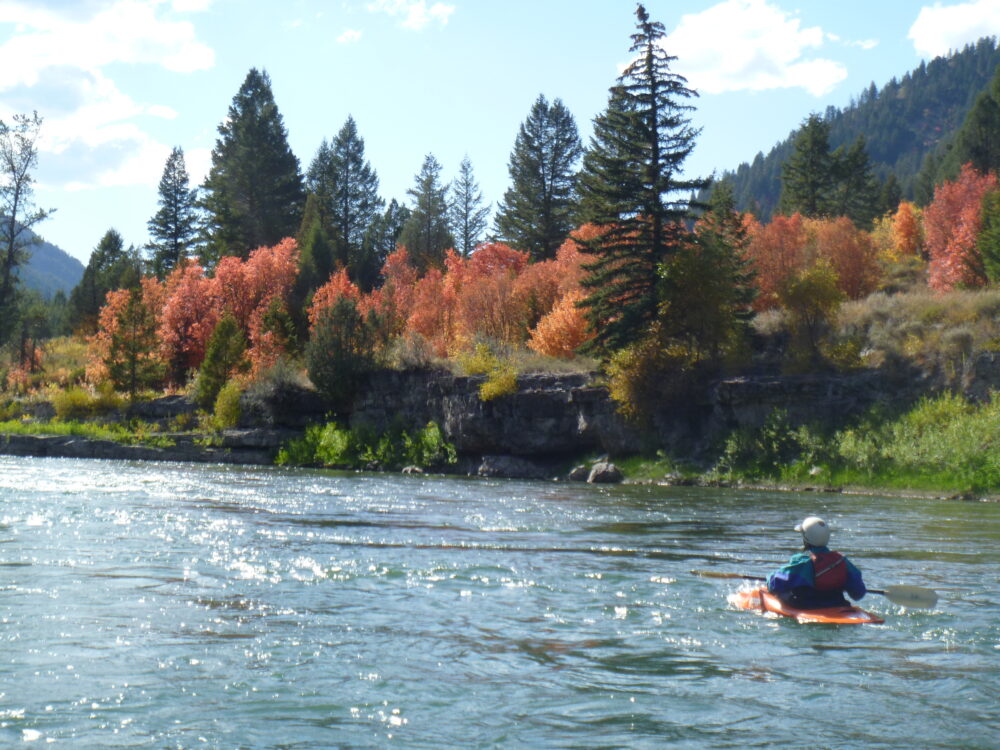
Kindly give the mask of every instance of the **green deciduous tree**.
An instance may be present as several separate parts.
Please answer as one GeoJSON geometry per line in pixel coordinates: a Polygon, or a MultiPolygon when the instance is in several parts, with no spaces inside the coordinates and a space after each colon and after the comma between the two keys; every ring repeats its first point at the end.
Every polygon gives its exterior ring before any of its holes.
{"type": "Polygon", "coordinates": [[[29,258],[28,248],[34,240],[33,227],[47,217],[52,212],[36,208],[33,203],[33,171],[37,164],[37,140],[43,123],[36,111],[33,115],[15,114],[10,124],[0,121],[0,344],[5,343],[13,330],[13,324],[17,316],[17,269],[29,258]]]}
{"type": "Polygon", "coordinates": [[[557,250],[574,226],[576,166],[583,151],[574,118],[559,98],[550,103],[541,94],[532,107],[528,117],[521,126],[511,153],[508,167],[511,183],[499,207],[495,223],[498,237],[514,247],[527,252],[536,260],[553,258],[557,250]]]}
{"type": "Polygon", "coordinates": [[[439,267],[443,265],[445,251],[455,245],[448,218],[448,185],[440,182],[441,165],[431,153],[425,157],[420,173],[416,174],[414,187],[407,191],[413,200],[413,207],[397,241],[406,247],[414,266],[422,271],[432,267],[439,267]]]}
{"type": "Polygon", "coordinates": [[[689,213],[689,193],[704,186],[704,181],[680,179],[681,167],[692,149],[698,132],[690,126],[687,113],[692,107],[684,102],[695,95],[684,78],[670,71],[671,57],[663,50],[664,26],[650,20],[644,6],[637,6],[638,23],[631,50],[635,56],[612,89],[607,109],[595,119],[593,136],[584,158],[580,181],[582,219],[596,225],[597,238],[582,243],[583,250],[593,257],[584,284],[590,294],[582,303],[596,336],[589,348],[592,352],[617,349],[644,338],[659,309],[658,287],[660,265],[685,245],[688,234],[683,224],[689,213]]]}
{"type": "Polygon", "coordinates": [[[466,155],[461,162],[458,176],[452,184],[450,212],[451,223],[457,242],[457,249],[463,256],[468,257],[480,242],[486,229],[489,205],[485,204],[479,185],[475,180],[471,160],[466,155]]]}
{"type": "Polygon", "coordinates": [[[253,249],[276,244],[286,237],[294,236],[300,224],[305,196],[298,160],[290,149],[282,117],[275,102],[268,73],[252,68],[229,107],[227,118],[218,127],[219,137],[212,152],[212,166],[204,185],[203,206],[206,213],[206,246],[203,259],[210,264],[226,254],[246,258],[253,249]]]}
{"type": "Polygon", "coordinates": [[[190,254],[200,229],[197,205],[197,190],[189,188],[189,176],[186,169],[183,150],[179,147],[174,147],[165,165],[158,189],[160,210],[146,223],[153,240],[147,247],[154,272],[162,279],[190,254]]]}

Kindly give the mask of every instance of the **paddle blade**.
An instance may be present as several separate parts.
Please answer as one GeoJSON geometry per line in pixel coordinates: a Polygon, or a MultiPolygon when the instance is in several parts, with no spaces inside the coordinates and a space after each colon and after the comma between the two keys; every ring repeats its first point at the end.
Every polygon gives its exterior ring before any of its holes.
{"type": "Polygon", "coordinates": [[[909,608],[932,608],[938,603],[938,595],[932,589],[908,585],[893,585],[885,588],[882,593],[892,602],[898,605],[909,608]]]}
{"type": "Polygon", "coordinates": [[[703,570],[691,570],[690,574],[702,577],[722,579],[735,579],[759,581],[764,581],[764,577],[746,575],[744,574],[729,572],[723,572],[703,570]]]}

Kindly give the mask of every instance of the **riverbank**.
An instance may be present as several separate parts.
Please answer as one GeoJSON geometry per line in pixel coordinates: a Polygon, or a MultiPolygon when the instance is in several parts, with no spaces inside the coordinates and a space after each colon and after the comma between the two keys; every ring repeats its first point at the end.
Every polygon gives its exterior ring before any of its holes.
{"type": "Polygon", "coordinates": [[[313,391],[287,382],[243,394],[238,428],[204,431],[213,422],[197,414],[193,403],[180,396],[163,397],[82,423],[60,422],[46,404],[36,404],[19,419],[0,424],[0,453],[28,456],[268,465],[276,463],[345,469],[425,471],[465,476],[551,480],[620,481],[826,491],[897,492],[910,496],[988,498],[1000,488],[1000,406],[991,399],[978,403],[948,392],[931,398],[914,389],[900,389],[877,372],[865,371],[847,375],[763,376],[719,379],[691,398],[653,413],[644,432],[623,420],[605,388],[592,376],[577,373],[522,376],[514,393],[484,401],[478,392],[482,379],[429,371],[377,373],[356,400],[348,417],[334,423],[313,391]],[[593,473],[593,466],[609,456],[622,470],[593,473]]]}

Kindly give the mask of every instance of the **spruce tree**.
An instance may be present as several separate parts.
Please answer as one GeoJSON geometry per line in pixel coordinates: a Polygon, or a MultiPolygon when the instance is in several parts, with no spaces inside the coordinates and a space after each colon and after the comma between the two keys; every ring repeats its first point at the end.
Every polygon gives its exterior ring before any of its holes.
{"type": "Polygon", "coordinates": [[[657,282],[659,265],[686,245],[687,232],[683,224],[689,213],[688,193],[705,186],[704,181],[680,179],[682,166],[693,147],[698,131],[691,127],[686,113],[693,108],[685,101],[697,95],[683,77],[669,70],[674,59],[663,50],[664,26],[651,20],[642,4],[636,12],[638,22],[631,49],[633,60],[611,90],[608,108],[594,120],[594,130],[580,176],[581,219],[594,223],[601,233],[595,240],[584,243],[584,250],[595,258],[587,267],[590,275],[583,281],[590,295],[581,303],[595,336],[590,351],[617,350],[644,337],[658,312],[657,282]]]}
{"type": "Polygon", "coordinates": [[[961,165],[970,161],[976,169],[983,173],[1000,171],[1000,68],[998,68],[990,87],[981,93],[967,116],[956,138],[957,160],[961,165]]]}
{"type": "Polygon", "coordinates": [[[204,185],[203,206],[206,212],[207,245],[203,259],[210,262],[224,255],[234,255],[245,258],[257,247],[275,244],[284,238],[294,236],[300,224],[305,194],[298,160],[289,147],[287,133],[273,96],[270,79],[266,72],[252,67],[229,108],[227,118],[218,127],[219,137],[212,152],[212,166],[204,185]]]}
{"type": "Polygon", "coordinates": [[[112,335],[105,363],[111,380],[116,389],[125,391],[132,401],[139,391],[157,384],[163,378],[164,366],[158,354],[159,342],[156,317],[144,302],[141,289],[137,287],[130,290],[128,301],[117,317],[117,329],[112,335]]]}
{"type": "Polygon", "coordinates": [[[70,317],[74,329],[87,333],[95,332],[100,309],[104,306],[107,292],[117,289],[138,285],[141,274],[141,262],[133,247],[126,250],[122,236],[113,227],[105,233],[91,254],[81,280],[72,291],[69,299],[70,317]]]}
{"type": "Polygon", "coordinates": [[[888,213],[893,213],[897,210],[902,199],[902,190],[896,177],[895,173],[890,173],[883,184],[879,193],[878,206],[878,215],[884,215],[888,213]]]}
{"type": "Polygon", "coordinates": [[[457,250],[464,256],[468,257],[480,242],[487,225],[487,217],[489,213],[489,205],[484,205],[483,197],[478,184],[475,179],[471,161],[466,155],[461,163],[458,177],[452,184],[452,191],[450,212],[451,222],[457,241],[457,250]]]}
{"type": "Polygon", "coordinates": [[[217,324],[208,342],[204,359],[200,368],[193,399],[203,408],[210,409],[215,402],[220,391],[230,377],[235,373],[249,369],[245,358],[246,339],[235,317],[228,310],[217,324]]]}
{"type": "Polygon", "coordinates": [[[165,165],[158,189],[160,210],[146,223],[154,241],[147,245],[153,269],[157,276],[162,279],[168,274],[189,254],[199,230],[199,218],[197,208],[197,190],[189,188],[189,176],[186,169],[183,150],[179,147],[174,147],[165,165]]]}
{"type": "Polygon", "coordinates": [[[332,230],[329,226],[321,206],[321,199],[314,193],[309,193],[307,200],[302,222],[297,238],[299,249],[299,272],[297,280],[296,295],[300,303],[304,302],[309,294],[328,280],[335,267],[335,254],[334,243],[331,238],[332,230]]]}
{"type": "Polygon", "coordinates": [[[376,172],[365,159],[364,140],[359,136],[355,120],[350,115],[332,143],[323,142],[308,171],[308,186],[320,196],[339,243],[338,259],[347,267],[352,278],[357,278],[359,268],[365,264],[364,251],[364,236],[370,224],[381,212],[384,202],[378,195],[379,182],[376,172]]]}
{"type": "Polygon", "coordinates": [[[415,267],[422,271],[443,265],[445,251],[455,245],[448,221],[448,186],[440,182],[441,165],[431,153],[425,157],[420,173],[416,174],[414,187],[407,191],[413,200],[413,208],[399,236],[399,243],[405,246],[415,267]]]}
{"type": "Polygon", "coordinates": [[[403,228],[411,214],[410,209],[399,204],[393,198],[383,214],[375,219],[368,228],[364,241],[366,265],[362,270],[356,282],[363,290],[369,290],[378,285],[379,275],[388,256],[395,251],[403,228]]]}
{"type": "Polygon", "coordinates": [[[847,216],[859,229],[870,230],[874,219],[879,213],[879,192],[878,185],[873,175],[864,137],[860,135],[848,149],[839,148],[831,155],[833,174],[835,183],[831,193],[830,212],[832,216],[847,216]]]}
{"type": "Polygon", "coordinates": [[[836,183],[835,167],[829,144],[829,124],[814,113],[803,124],[793,143],[793,153],[783,165],[781,174],[782,192],[778,209],[787,216],[797,212],[807,217],[814,218],[829,216],[833,209],[833,194],[836,183]]]}
{"type": "Polygon", "coordinates": [[[499,208],[495,223],[498,237],[520,250],[528,251],[535,260],[552,258],[563,241],[574,226],[574,209],[576,185],[575,168],[583,150],[573,116],[559,98],[550,105],[544,96],[540,95],[532,107],[528,117],[520,127],[509,162],[510,185],[499,208]]]}

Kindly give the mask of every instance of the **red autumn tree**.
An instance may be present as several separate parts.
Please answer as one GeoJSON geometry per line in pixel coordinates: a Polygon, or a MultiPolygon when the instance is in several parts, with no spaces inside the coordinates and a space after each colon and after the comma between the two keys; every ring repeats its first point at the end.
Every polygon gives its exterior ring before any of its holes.
{"type": "Polygon", "coordinates": [[[244,262],[234,256],[226,256],[219,261],[214,277],[223,309],[231,312],[245,334],[249,334],[250,318],[258,308],[267,309],[272,299],[276,297],[286,301],[295,282],[298,271],[298,249],[295,239],[287,238],[275,246],[257,248],[244,262]]]}
{"type": "Polygon", "coordinates": [[[802,216],[796,213],[791,216],[776,215],[769,224],[751,226],[751,238],[747,253],[755,272],[759,293],[754,303],[754,308],[759,311],[779,306],[778,294],[784,283],[794,275],[803,265],[807,237],[802,216]]]}
{"type": "Polygon", "coordinates": [[[975,170],[971,164],[965,164],[955,181],[942,183],[935,190],[934,199],[924,212],[925,245],[930,261],[928,270],[929,284],[934,290],[947,291],[959,286],[980,287],[988,283],[976,242],[981,224],[981,208],[984,195],[997,186],[997,177],[992,174],[984,175],[975,170]]]}
{"type": "Polygon", "coordinates": [[[203,360],[208,342],[222,313],[221,303],[216,280],[207,278],[201,266],[195,262],[186,262],[177,266],[168,277],[163,287],[166,296],[160,309],[158,331],[161,343],[161,355],[167,366],[167,377],[171,383],[182,384],[186,381],[188,373],[200,367],[203,360]]]}

